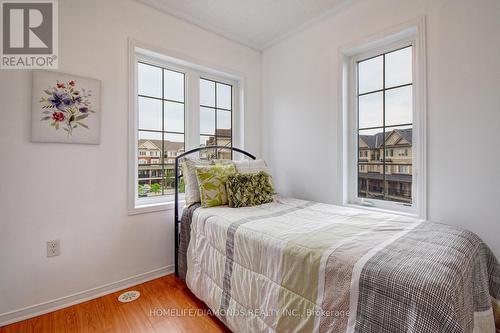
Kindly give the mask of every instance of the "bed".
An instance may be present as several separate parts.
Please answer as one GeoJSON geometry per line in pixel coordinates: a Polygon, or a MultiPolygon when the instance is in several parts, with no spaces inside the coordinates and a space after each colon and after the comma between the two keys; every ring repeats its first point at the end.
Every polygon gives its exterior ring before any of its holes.
{"type": "Polygon", "coordinates": [[[463,229],[402,216],[318,203],[276,196],[272,203],[252,207],[232,208],[224,206],[205,208],[194,205],[185,208],[180,221],[176,204],[176,274],[184,278],[191,291],[208,305],[221,320],[235,332],[500,332],[500,266],[486,244],[476,234],[463,229]]]}

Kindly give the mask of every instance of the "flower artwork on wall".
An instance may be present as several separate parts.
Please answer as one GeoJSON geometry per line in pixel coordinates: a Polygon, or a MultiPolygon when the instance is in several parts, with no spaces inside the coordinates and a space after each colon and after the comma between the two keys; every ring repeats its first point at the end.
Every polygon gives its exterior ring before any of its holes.
{"type": "Polygon", "coordinates": [[[83,89],[79,90],[74,79],[68,82],[58,82],[52,87],[43,91],[49,96],[40,98],[40,104],[43,116],[40,121],[49,121],[51,126],[56,130],[62,129],[67,132],[68,137],[73,135],[73,130],[80,126],[89,129],[84,120],[92,113],[96,112],[89,108],[91,103],[89,99],[92,95],[92,91],[83,89]]]}
{"type": "Polygon", "coordinates": [[[78,143],[99,144],[100,138],[100,81],[77,76],[46,71],[33,71],[33,80],[32,121],[32,141],[39,142],[78,143]]]}

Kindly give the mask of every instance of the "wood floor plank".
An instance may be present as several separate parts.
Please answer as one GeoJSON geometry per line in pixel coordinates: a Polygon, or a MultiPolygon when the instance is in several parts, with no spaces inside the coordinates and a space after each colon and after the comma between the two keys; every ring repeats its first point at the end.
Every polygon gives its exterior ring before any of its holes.
{"type": "Polygon", "coordinates": [[[164,309],[176,307],[176,304],[173,299],[169,298],[163,298],[163,287],[159,287],[157,283],[144,283],[143,286],[143,293],[141,296],[143,302],[140,303],[143,310],[148,316],[149,319],[152,324],[156,322],[164,320],[164,316],[162,314],[164,309]]]}
{"type": "MultiPolygon", "coordinates": [[[[220,322],[215,316],[209,315],[209,310],[207,306],[193,295],[182,281],[172,276],[168,276],[161,281],[161,285],[155,284],[155,295],[164,302],[166,300],[173,300],[176,305],[164,308],[168,309],[179,310],[177,314],[174,311],[173,318],[177,321],[183,322],[183,327],[188,328],[188,332],[230,332],[225,325],[220,322]],[[194,314],[193,311],[182,311],[185,310],[194,310],[194,314]],[[205,310],[203,312],[195,310],[205,310]]],[[[162,322],[155,325],[155,328],[161,328],[161,332],[168,331],[162,327],[166,324],[162,322]]]]}
{"type": "Polygon", "coordinates": [[[27,320],[26,320],[19,322],[15,323],[2,327],[2,333],[12,333],[23,332],[27,332],[26,326],[27,324],[27,320]]]}
{"type": "Polygon", "coordinates": [[[76,308],[76,320],[77,332],[83,333],[87,333],[104,332],[104,326],[101,319],[99,315],[97,304],[100,300],[96,299],[79,304],[76,308]]]}
{"type": "Polygon", "coordinates": [[[49,316],[41,315],[43,316],[38,316],[27,320],[26,327],[26,331],[27,333],[48,332],[52,332],[52,321],[50,320],[50,316],[49,316]]]}
{"type": "MultiPolygon", "coordinates": [[[[178,309],[178,305],[173,296],[169,294],[166,290],[170,286],[159,283],[155,281],[152,281],[144,284],[144,298],[147,302],[141,303],[143,309],[148,316],[150,321],[154,328],[156,333],[170,332],[189,333],[193,332],[186,321],[179,317],[170,315],[173,309],[178,309]]],[[[174,288],[171,285],[170,288],[174,288]]]]}
{"type": "Polygon", "coordinates": [[[74,305],[66,308],[53,312],[49,314],[51,316],[53,331],[55,333],[63,333],[67,332],[69,333],[74,332],[78,332],[76,315],[74,305]]]}
{"type": "Polygon", "coordinates": [[[142,294],[137,300],[127,303],[118,302],[117,298],[124,290],[40,316],[5,326],[0,328],[0,333],[86,333],[90,332],[121,333],[188,333],[231,332],[220,320],[209,314],[207,306],[193,295],[182,280],[170,275],[126,289],[127,290],[137,290],[142,294]],[[192,311],[197,311],[194,316],[192,311]]]}
{"type": "Polygon", "coordinates": [[[121,332],[125,333],[132,332],[127,324],[126,319],[123,314],[118,308],[121,304],[114,295],[107,295],[102,297],[98,303],[99,314],[103,323],[104,327],[104,332],[121,332]]]}

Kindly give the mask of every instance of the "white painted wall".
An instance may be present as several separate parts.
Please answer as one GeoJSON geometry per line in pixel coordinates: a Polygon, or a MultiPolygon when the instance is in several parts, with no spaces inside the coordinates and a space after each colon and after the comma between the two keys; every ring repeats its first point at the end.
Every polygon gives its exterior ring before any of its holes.
{"type": "Polygon", "coordinates": [[[261,54],[190,24],[158,12],[137,2],[118,0],[59,0],[60,36],[60,71],[95,78],[102,80],[102,140],[99,146],[30,143],[31,72],[20,70],[0,71],[0,204],[0,314],[74,293],[173,264],[173,239],[172,210],[132,216],[127,216],[127,164],[128,70],[127,37],[132,38],[157,47],[174,51],[213,65],[243,73],[246,77],[245,145],[248,150],[260,156],[261,54]],[[62,256],[51,258],[45,258],[45,240],[61,239],[62,256]]]}
{"type": "Polygon", "coordinates": [[[479,234],[500,258],[500,218],[497,201],[500,196],[500,157],[497,152],[500,144],[500,41],[500,0],[362,0],[336,16],[328,18],[263,52],[263,156],[270,164],[278,190],[285,195],[331,203],[340,203],[337,180],[339,152],[337,147],[339,74],[338,49],[423,15],[427,17],[428,111],[428,214],[431,220],[465,227],[479,234]]]}

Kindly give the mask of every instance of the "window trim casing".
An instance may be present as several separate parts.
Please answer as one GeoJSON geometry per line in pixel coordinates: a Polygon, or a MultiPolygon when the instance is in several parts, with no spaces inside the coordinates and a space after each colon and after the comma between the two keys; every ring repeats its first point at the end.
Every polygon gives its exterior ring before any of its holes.
{"type": "MultiPolygon", "coordinates": [[[[129,38],[129,76],[128,127],[129,131],[128,150],[128,215],[132,215],[165,210],[172,210],[174,206],[174,195],[160,196],[146,199],[138,197],[137,183],[138,179],[138,168],[137,164],[138,156],[137,148],[138,130],[138,112],[137,62],[140,61],[181,72],[185,74],[185,102],[184,127],[185,151],[199,147],[199,78],[203,77],[223,83],[232,85],[232,146],[243,146],[243,109],[244,77],[239,73],[229,74],[227,70],[221,71],[212,66],[208,67],[203,65],[203,62],[180,55],[155,48],[129,38]]],[[[183,202],[182,195],[179,201],[183,202]]]]}
{"type": "Polygon", "coordinates": [[[426,83],[425,16],[416,19],[392,28],[355,44],[340,48],[339,53],[340,76],[339,93],[340,98],[339,105],[339,149],[342,157],[339,162],[338,168],[339,196],[343,205],[372,210],[388,212],[427,219],[427,195],[426,172],[427,165],[426,154],[426,83]],[[402,204],[374,199],[362,199],[357,197],[357,164],[358,160],[357,139],[357,115],[356,61],[387,52],[409,44],[413,45],[413,157],[413,172],[412,193],[414,202],[410,208],[402,204]]]}

